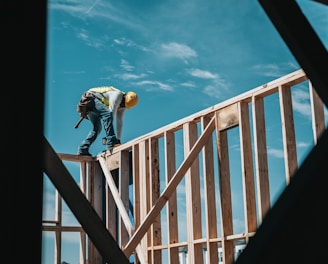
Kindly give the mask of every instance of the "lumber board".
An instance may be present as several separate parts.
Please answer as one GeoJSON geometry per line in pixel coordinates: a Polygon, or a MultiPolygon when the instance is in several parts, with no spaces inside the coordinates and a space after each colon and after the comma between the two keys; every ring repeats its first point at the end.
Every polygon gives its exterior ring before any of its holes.
{"type": "Polygon", "coordinates": [[[289,185],[290,179],[296,170],[298,166],[297,161],[297,156],[296,143],[293,112],[292,103],[291,92],[290,87],[284,86],[279,86],[279,98],[281,113],[282,131],[283,141],[285,168],[286,181],[289,185]]]}
{"type": "Polygon", "coordinates": [[[314,143],[316,144],[318,139],[324,131],[325,129],[324,105],[321,99],[316,91],[313,87],[311,82],[309,82],[309,89],[311,105],[312,122],[312,126],[314,138],[314,143]]]}
{"type": "MultiPolygon", "coordinates": [[[[205,217],[206,237],[208,238],[207,245],[207,263],[219,263],[218,252],[218,242],[210,242],[211,238],[217,238],[217,226],[216,203],[216,196],[214,168],[213,137],[210,137],[203,149],[203,163],[204,185],[204,193],[205,217]]],[[[203,131],[205,129],[209,121],[210,121],[208,117],[203,117],[201,120],[201,127],[203,131]]]]}
{"type": "MultiPolygon", "coordinates": [[[[178,263],[179,261],[178,248],[171,246],[179,241],[178,222],[177,199],[177,194],[175,190],[174,190],[171,195],[168,202],[167,208],[167,212],[168,240],[170,245],[168,254],[170,263],[178,263]]],[[[173,132],[169,131],[164,133],[164,147],[165,157],[166,179],[166,184],[171,180],[173,176],[176,169],[176,163],[175,136],[173,132]]]]}
{"type": "Polygon", "coordinates": [[[252,105],[254,140],[255,171],[256,177],[257,190],[258,198],[259,222],[261,223],[264,216],[271,206],[270,201],[270,192],[269,183],[268,164],[267,152],[266,133],[265,122],[264,105],[264,101],[262,97],[258,97],[254,96],[252,100],[252,105]]]}
{"type": "MultiPolygon", "coordinates": [[[[185,176],[186,202],[187,220],[187,224],[188,254],[188,258],[191,263],[203,263],[202,246],[196,245],[193,241],[202,237],[201,214],[200,189],[199,160],[198,156],[196,156],[185,176]]],[[[197,124],[191,123],[187,123],[183,125],[184,148],[184,153],[186,157],[192,148],[197,139],[197,124]]]]}
{"type": "Polygon", "coordinates": [[[242,172],[242,176],[244,199],[243,197],[244,202],[245,222],[245,228],[246,232],[254,232],[257,228],[256,206],[255,189],[254,177],[253,160],[251,140],[250,123],[248,103],[240,102],[239,107],[240,130],[241,158],[242,166],[241,164],[242,172]]]}

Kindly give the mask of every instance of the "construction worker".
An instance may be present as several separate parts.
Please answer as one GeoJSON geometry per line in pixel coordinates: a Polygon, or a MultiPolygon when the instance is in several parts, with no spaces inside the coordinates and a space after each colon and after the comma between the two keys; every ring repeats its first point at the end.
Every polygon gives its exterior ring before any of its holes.
{"type": "Polygon", "coordinates": [[[127,92],[126,93],[112,86],[103,86],[89,89],[87,93],[91,93],[94,101],[93,109],[87,113],[87,118],[92,123],[93,127],[90,131],[85,139],[81,143],[78,148],[78,155],[86,155],[91,156],[89,149],[91,145],[96,139],[100,133],[102,128],[102,124],[103,124],[106,136],[105,137],[105,142],[103,142],[106,146],[108,150],[112,150],[114,146],[121,144],[121,139],[123,124],[123,116],[126,109],[130,109],[138,104],[138,97],[136,93],[131,91],[127,92]],[[116,117],[116,134],[113,124],[116,117]]]}

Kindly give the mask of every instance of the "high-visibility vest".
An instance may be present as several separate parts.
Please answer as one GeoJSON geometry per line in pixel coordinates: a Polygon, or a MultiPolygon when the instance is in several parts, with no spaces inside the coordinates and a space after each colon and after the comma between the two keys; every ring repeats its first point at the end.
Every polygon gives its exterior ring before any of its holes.
{"type": "Polygon", "coordinates": [[[122,91],[112,86],[102,86],[100,87],[91,88],[87,91],[94,93],[97,98],[102,101],[105,105],[109,106],[109,102],[107,98],[102,94],[105,93],[109,91],[116,91],[121,93],[124,94],[122,91]],[[97,96],[98,93],[101,97],[97,96]]]}

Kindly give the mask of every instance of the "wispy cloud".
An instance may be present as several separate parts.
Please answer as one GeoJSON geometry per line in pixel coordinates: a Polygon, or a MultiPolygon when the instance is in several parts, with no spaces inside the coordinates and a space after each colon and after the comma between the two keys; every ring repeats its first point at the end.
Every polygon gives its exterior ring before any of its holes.
{"type": "Polygon", "coordinates": [[[86,12],[86,14],[90,13],[95,6],[101,1],[99,0],[95,0],[94,2],[89,8],[86,12]]]}
{"type": "Polygon", "coordinates": [[[268,155],[270,155],[277,158],[283,158],[284,156],[284,151],[281,149],[277,149],[269,147],[268,146],[267,151],[268,155]]]}
{"type": "Polygon", "coordinates": [[[309,119],[311,119],[311,107],[310,102],[309,93],[303,90],[299,89],[292,91],[292,99],[293,109],[297,112],[306,117],[309,119]]]}
{"type": "Polygon", "coordinates": [[[287,63],[277,64],[261,64],[255,65],[252,67],[253,71],[259,75],[277,78],[282,76],[292,71],[299,69],[299,66],[295,65],[294,63],[288,62],[287,63]]]}
{"type": "MultiPolygon", "coordinates": [[[[267,147],[267,154],[270,156],[277,158],[284,158],[284,153],[283,149],[279,149],[270,147],[267,147]]],[[[308,148],[311,144],[312,143],[304,142],[297,142],[297,148],[308,148]]]]}
{"type": "Polygon", "coordinates": [[[134,66],[131,66],[127,60],[121,59],[121,66],[124,70],[128,71],[132,71],[134,68],[134,66]]]}
{"type": "Polygon", "coordinates": [[[191,76],[200,78],[205,79],[217,79],[220,77],[216,74],[214,74],[208,71],[197,69],[192,69],[188,71],[191,76]]]}
{"type": "Polygon", "coordinates": [[[148,52],[152,51],[150,49],[144,46],[136,44],[135,42],[129,39],[123,37],[121,38],[116,38],[112,41],[117,45],[124,46],[130,48],[132,47],[138,49],[142,51],[148,52]]]}
{"type": "Polygon", "coordinates": [[[82,29],[77,33],[77,37],[86,43],[86,45],[93,47],[97,49],[102,48],[105,46],[105,43],[103,39],[102,38],[98,38],[90,37],[89,32],[88,34],[87,30],[82,29]]]}
{"type": "Polygon", "coordinates": [[[197,86],[193,83],[191,82],[183,82],[185,83],[181,83],[180,86],[188,87],[193,88],[197,86]]]}
{"type": "Polygon", "coordinates": [[[136,83],[134,84],[141,86],[147,86],[146,89],[146,91],[150,91],[157,90],[159,88],[161,90],[169,91],[173,91],[174,90],[172,86],[165,84],[161,82],[157,81],[144,80],[136,83]]]}
{"type": "Polygon", "coordinates": [[[204,80],[208,80],[211,82],[208,84],[206,84],[204,89],[203,90],[204,93],[212,97],[220,99],[222,97],[222,93],[223,91],[227,91],[228,87],[229,86],[225,80],[221,78],[218,74],[212,73],[212,72],[199,69],[191,69],[186,72],[193,77],[199,78],[204,80]]]}
{"type": "Polygon", "coordinates": [[[207,85],[203,90],[204,93],[214,98],[220,99],[221,97],[222,99],[222,89],[220,89],[220,87],[216,85],[207,85]]]}
{"type": "Polygon", "coordinates": [[[195,57],[197,57],[197,54],[195,50],[184,44],[180,44],[175,42],[173,42],[166,44],[162,44],[160,47],[160,55],[169,58],[176,58],[181,59],[185,62],[187,62],[187,59],[195,57]]]}
{"type": "Polygon", "coordinates": [[[297,145],[298,148],[307,148],[313,144],[311,142],[311,144],[308,142],[298,142],[297,145]]]}
{"type": "Polygon", "coordinates": [[[80,71],[64,71],[64,74],[79,74],[77,75],[82,74],[86,74],[86,71],[82,70],[80,71]]]}
{"type": "Polygon", "coordinates": [[[147,76],[146,74],[139,74],[141,75],[126,73],[122,73],[124,74],[117,74],[116,76],[121,79],[124,80],[134,80],[143,78],[147,76]]]}
{"type": "Polygon", "coordinates": [[[68,13],[73,16],[77,17],[84,20],[89,18],[94,20],[99,19],[113,22],[117,24],[127,26],[125,27],[133,28],[137,29],[139,27],[143,28],[137,20],[139,18],[131,13],[129,13],[127,9],[123,8],[124,6],[115,7],[113,4],[108,1],[92,0],[80,1],[76,0],[66,1],[60,1],[54,0],[49,2],[48,8],[53,9],[60,10],[68,13]]]}

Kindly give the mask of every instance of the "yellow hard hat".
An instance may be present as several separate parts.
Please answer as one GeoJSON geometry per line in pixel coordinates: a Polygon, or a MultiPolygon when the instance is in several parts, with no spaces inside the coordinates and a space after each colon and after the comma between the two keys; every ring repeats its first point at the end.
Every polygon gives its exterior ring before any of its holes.
{"type": "Polygon", "coordinates": [[[135,106],[138,102],[138,97],[136,93],[131,91],[130,91],[125,94],[125,107],[129,109],[135,106]]]}

